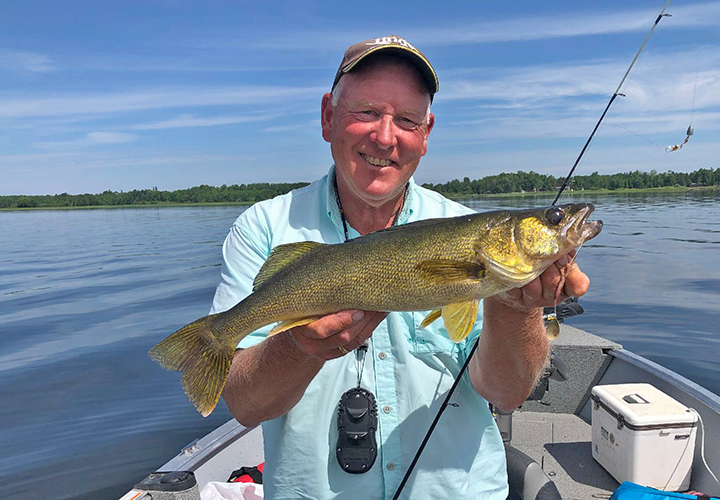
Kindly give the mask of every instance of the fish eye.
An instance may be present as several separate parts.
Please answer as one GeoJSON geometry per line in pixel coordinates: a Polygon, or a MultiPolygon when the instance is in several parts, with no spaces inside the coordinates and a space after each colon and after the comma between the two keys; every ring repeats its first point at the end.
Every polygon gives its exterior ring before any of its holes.
{"type": "Polygon", "coordinates": [[[552,225],[558,225],[564,219],[564,214],[561,208],[557,207],[551,207],[546,210],[545,215],[547,221],[552,225]]]}

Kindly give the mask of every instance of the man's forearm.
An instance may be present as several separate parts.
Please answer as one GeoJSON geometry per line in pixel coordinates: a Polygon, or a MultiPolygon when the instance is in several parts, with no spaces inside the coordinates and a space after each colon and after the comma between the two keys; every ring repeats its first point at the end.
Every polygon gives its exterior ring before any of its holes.
{"type": "Polygon", "coordinates": [[[324,361],[311,356],[299,349],[290,332],[284,332],[267,339],[256,346],[236,352],[223,393],[223,397],[234,417],[242,424],[248,427],[256,426],[262,422],[284,415],[301,399],[308,385],[323,366],[324,361]]]}
{"type": "Polygon", "coordinates": [[[509,305],[494,297],[483,300],[484,314],[483,328],[478,348],[470,364],[470,376],[476,390],[491,403],[503,410],[511,410],[522,404],[533,388],[547,360],[549,345],[542,319],[542,308],[525,311],[509,305]]]}

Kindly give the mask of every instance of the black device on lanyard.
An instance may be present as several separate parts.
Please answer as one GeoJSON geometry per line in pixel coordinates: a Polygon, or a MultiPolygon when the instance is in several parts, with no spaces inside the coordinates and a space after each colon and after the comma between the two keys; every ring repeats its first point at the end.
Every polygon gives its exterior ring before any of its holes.
{"type": "Polygon", "coordinates": [[[378,424],[377,411],[377,404],[373,393],[360,386],[365,355],[369,345],[365,344],[355,350],[358,375],[358,382],[357,386],[347,391],[341,396],[338,407],[337,423],[338,427],[338,439],[336,449],[337,461],[345,472],[356,474],[367,472],[373,465],[377,456],[377,444],[375,436],[378,424]]]}

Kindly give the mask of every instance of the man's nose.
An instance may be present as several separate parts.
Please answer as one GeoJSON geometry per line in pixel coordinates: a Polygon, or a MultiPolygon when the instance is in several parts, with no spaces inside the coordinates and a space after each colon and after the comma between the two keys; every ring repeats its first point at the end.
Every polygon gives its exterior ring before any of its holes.
{"type": "Polygon", "coordinates": [[[371,139],[382,149],[387,149],[396,145],[397,141],[395,133],[395,126],[393,117],[389,115],[382,115],[377,123],[377,130],[371,134],[371,139]]]}

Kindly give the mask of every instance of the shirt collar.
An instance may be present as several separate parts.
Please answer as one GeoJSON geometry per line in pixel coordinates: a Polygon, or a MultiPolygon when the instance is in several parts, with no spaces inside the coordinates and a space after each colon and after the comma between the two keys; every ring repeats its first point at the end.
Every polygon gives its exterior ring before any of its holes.
{"type": "MultiPolygon", "coordinates": [[[[336,194],[333,179],[335,175],[336,165],[332,164],[325,178],[326,190],[326,212],[328,217],[339,230],[343,233],[342,221],[336,199],[336,194]]],[[[418,198],[416,193],[417,189],[417,185],[412,176],[408,182],[408,190],[403,207],[398,216],[397,225],[407,224],[417,208],[416,206],[418,198]]]]}

